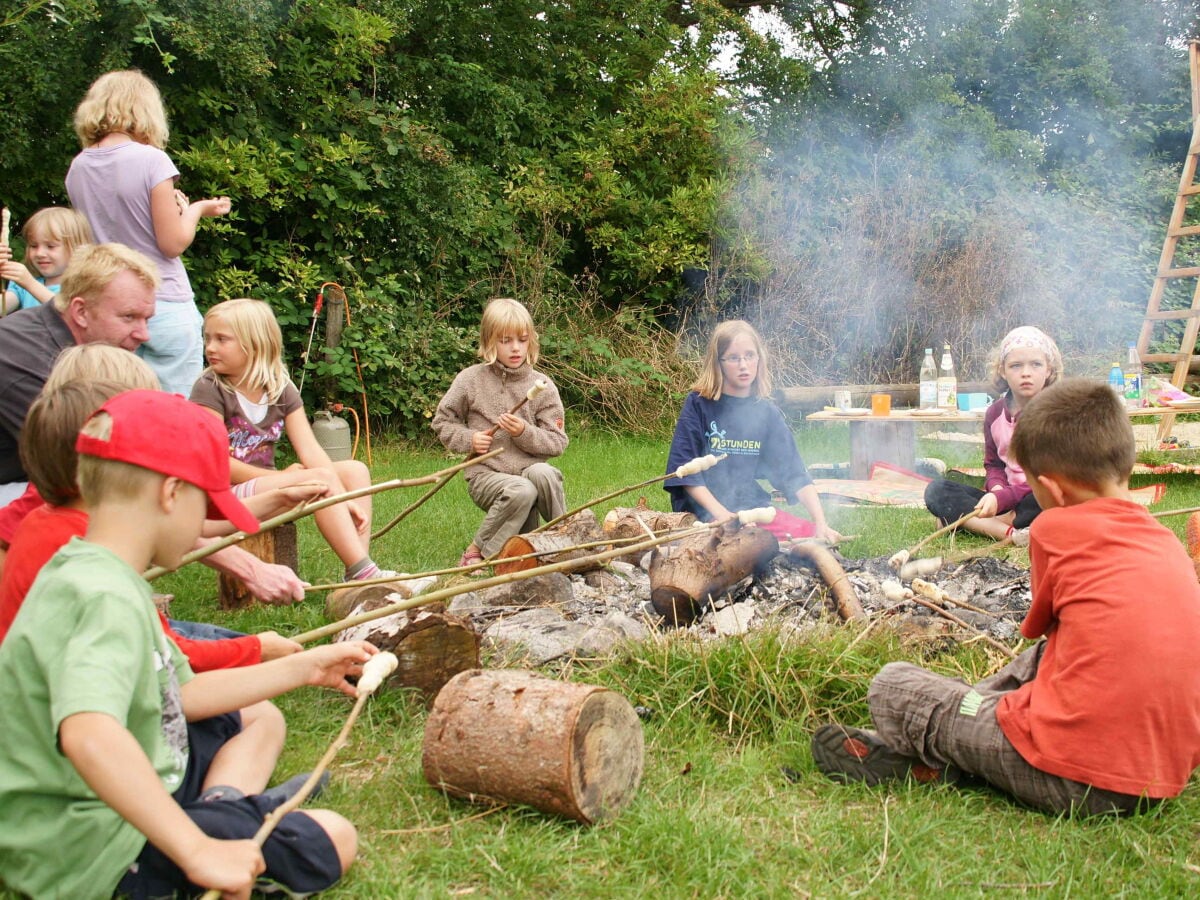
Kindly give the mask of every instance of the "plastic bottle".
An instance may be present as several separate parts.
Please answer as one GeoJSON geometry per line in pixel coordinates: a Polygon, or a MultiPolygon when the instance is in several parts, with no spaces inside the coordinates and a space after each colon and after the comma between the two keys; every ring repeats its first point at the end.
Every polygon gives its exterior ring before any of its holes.
{"type": "Polygon", "coordinates": [[[938,407],[938,388],[937,383],[938,371],[932,348],[925,348],[923,361],[920,368],[919,405],[921,409],[932,409],[938,407]]]}
{"type": "Polygon", "coordinates": [[[946,409],[957,409],[957,383],[949,343],[944,345],[937,381],[937,406],[946,409]]]}
{"type": "Polygon", "coordinates": [[[1141,408],[1144,404],[1144,395],[1142,365],[1136,344],[1131,341],[1128,345],[1127,361],[1123,371],[1124,379],[1124,394],[1126,406],[1131,409],[1141,408]]]}
{"type": "Polygon", "coordinates": [[[1123,401],[1125,390],[1124,375],[1120,366],[1119,362],[1114,361],[1110,369],[1108,377],[1108,384],[1117,394],[1123,401]]]}

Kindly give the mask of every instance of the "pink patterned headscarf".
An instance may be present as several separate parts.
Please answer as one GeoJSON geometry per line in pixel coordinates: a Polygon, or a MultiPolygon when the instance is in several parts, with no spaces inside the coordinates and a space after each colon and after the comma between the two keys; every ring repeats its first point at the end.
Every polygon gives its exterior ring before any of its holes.
{"type": "Polygon", "coordinates": [[[1036,349],[1045,354],[1052,368],[1061,372],[1061,357],[1058,349],[1054,341],[1037,327],[1031,326],[1020,326],[1010,331],[1005,337],[1001,343],[998,356],[1001,366],[1009,354],[1014,350],[1024,348],[1036,349]]]}

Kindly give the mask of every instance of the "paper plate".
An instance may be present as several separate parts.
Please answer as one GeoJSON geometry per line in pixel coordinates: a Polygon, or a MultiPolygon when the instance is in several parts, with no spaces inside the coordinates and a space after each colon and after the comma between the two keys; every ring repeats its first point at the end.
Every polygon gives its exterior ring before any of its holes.
{"type": "Polygon", "coordinates": [[[939,409],[913,409],[908,411],[908,414],[915,417],[938,417],[946,414],[946,411],[939,409]]]}
{"type": "Polygon", "coordinates": [[[1166,404],[1173,409],[1200,409],[1200,398],[1187,398],[1189,399],[1171,400],[1166,401],[1166,404]]]}
{"type": "Polygon", "coordinates": [[[852,408],[848,409],[835,411],[835,415],[847,417],[861,417],[869,414],[870,410],[866,408],[852,408]]]}

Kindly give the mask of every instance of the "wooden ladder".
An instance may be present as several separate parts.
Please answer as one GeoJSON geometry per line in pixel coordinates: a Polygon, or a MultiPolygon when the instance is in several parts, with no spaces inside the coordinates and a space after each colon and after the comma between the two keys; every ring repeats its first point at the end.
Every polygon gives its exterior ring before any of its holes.
{"type": "MultiPolygon", "coordinates": [[[[1200,159],[1200,41],[1189,41],[1189,58],[1193,131],[1178,190],[1137,344],[1138,352],[1143,363],[1174,363],[1171,383],[1182,390],[1196,355],[1197,340],[1200,335],[1200,265],[1176,266],[1175,257],[1181,239],[1200,236],[1200,224],[1186,224],[1189,202],[1200,195],[1200,184],[1195,180],[1200,159]],[[1159,323],[1184,321],[1178,351],[1151,353],[1149,349],[1159,323]],[[1162,304],[1170,283],[1188,279],[1194,282],[1190,305],[1163,309],[1162,304]]],[[[1173,425],[1174,415],[1168,412],[1160,419],[1159,438],[1165,437],[1173,425]]]]}

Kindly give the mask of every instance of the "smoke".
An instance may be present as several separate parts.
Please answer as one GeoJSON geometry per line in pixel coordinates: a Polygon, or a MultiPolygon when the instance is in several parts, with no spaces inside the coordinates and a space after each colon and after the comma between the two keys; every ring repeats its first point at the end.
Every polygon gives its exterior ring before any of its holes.
{"type": "Polygon", "coordinates": [[[1057,338],[1071,372],[1091,373],[1137,336],[1190,134],[1187,60],[1180,30],[1193,22],[1172,3],[1129,0],[1054,3],[1032,0],[889,4],[820,77],[818,99],[765,127],[763,158],[731,196],[707,287],[708,304],[696,311],[696,324],[706,330],[715,319],[737,314],[755,322],[772,345],[781,384],[914,382],[924,347],[951,343],[962,377],[984,379],[987,355],[1007,330],[1019,324],[1036,324],[1057,338]],[[731,290],[750,281],[755,290],[731,290]]]}

